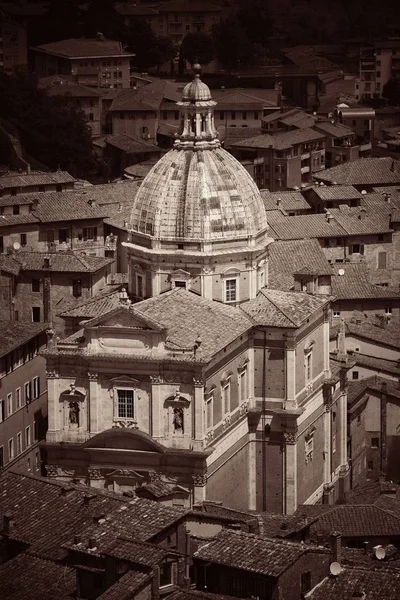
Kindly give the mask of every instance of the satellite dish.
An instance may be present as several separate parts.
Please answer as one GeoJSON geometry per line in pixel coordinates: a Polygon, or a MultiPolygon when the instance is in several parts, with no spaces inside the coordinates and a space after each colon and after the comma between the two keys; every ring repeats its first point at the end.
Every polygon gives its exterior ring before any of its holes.
{"type": "Polygon", "coordinates": [[[342,569],[339,563],[337,562],[332,562],[330,565],[330,574],[336,577],[341,573],[342,569]]]}
{"type": "Polygon", "coordinates": [[[21,247],[20,243],[16,241],[16,242],[13,243],[13,246],[14,250],[18,251],[21,247]]]}
{"type": "Polygon", "coordinates": [[[366,195],[367,193],[367,191],[363,189],[361,192],[362,195],[366,195]]]}
{"type": "Polygon", "coordinates": [[[385,558],[386,554],[386,553],[385,549],[382,546],[378,546],[374,548],[374,552],[375,556],[378,560],[382,560],[385,558]]]}
{"type": "Polygon", "coordinates": [[[343,276],[345,273],[344,269],[342,268],[341,267],[338,271],[338,275],[341,276],[343,276]]]}

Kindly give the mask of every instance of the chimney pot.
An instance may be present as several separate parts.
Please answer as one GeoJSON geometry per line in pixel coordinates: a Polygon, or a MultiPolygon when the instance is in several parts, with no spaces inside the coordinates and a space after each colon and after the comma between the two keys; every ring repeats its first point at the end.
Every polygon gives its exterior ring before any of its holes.
{"type": "Polygon", "coordinates": [[[338,563],[341,564],[342,560],[342,555],[341,557],[342,552],[341,550],[342,546],[341,541],[341,535],[339,532],[335,531],[331,534],[332,547],[333,561],[338,563]]]}
{"type": "Polygon", "coordinates": [[[89,538],[88,544],[88,548],[91,549],[95,549],[96,547],[96,540],[93,538],[89,538]]]}
{"type": "Polygon", "coordinates": [[[75,535],[74,538],[74,545],[77,545],[81,543],[81,536],[79,535],[75,535]]]}
{"type": "Polygon", "coordinates": [[[10,534],[14,527],[14,518],[12,513],[5,513],[3,517],[3,532],[6,534],[10,534]]]}

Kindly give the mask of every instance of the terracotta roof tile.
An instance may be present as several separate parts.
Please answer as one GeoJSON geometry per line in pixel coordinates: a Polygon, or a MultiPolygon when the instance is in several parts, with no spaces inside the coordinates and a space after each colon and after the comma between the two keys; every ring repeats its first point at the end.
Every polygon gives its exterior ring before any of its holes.
{"type": "Polygon", "coordinates": [[[25,553],[21,553],[0,566],[0,596],[2,600],[69,600],[76,594],[76,575],[74,569],[25,553]]]}
{"type": "Polygon", "coordinates": [[[363,158],[348,162],[335,166],[313,175],[314,179],[321,181],[331,182],[335,182],[346,185],[371,185],[378,186],[393,183],[398,184],[400,177],[400,167],[399,162],[391,158],[385,157],[383,158],[363,158]]]}
{"type": "Polygon", "coordinates": [[[20,263],[22,270],[33,271],[40,271],[47,270],[51,272],[88,273],[95,273],[111,264],[114,260],[110,258],[86,256],[85,257],[74,254],[71,252],[42,253],[38,252],[26,252],[20,251],[15,255],[15,259],[20,263]],[[50,264],[48,268],[44,266],[44,257],[50,257],[50,264]]]}
{"type": "Polygon", "coordinates": [[[360,199],[364,196],[353,186],[349,185],[332,185],[330,186],[315,186],[312,188],[314,193],[323,201],[336,200],[349,200],[360,199]]]}
{"type": "Polygon", "coordinates": [[[72,318],[91,319],[106,314],[115,308],[120,305],[120,292],[119,285],[117,290],[100,294],[89,299],[78,306],[63,312],[58,315],[64,318],[72,318]]]}
{"type": "Polygon", "coordinates": [[[264,190],[260,190],[261,196],[264,202],[265,207],[267,211],[274,210],[279,207],[288,212],[296,210],[307,210],[311,212],[312,208],[300,191],[296,192],[272,192],[266,189],[264,190]]]}
{"type": "Polygon", "coordinates": [[[152,544],[128,538],[119,537],[107,547],[103,549],[102,554],[113,557],[145,567],[153,567],[161,562],[165,558],[170,555],[176,553],[169,551],[166,548],[158,547],[152,544]]]}
{"type": "Polygon", "coordinates": [[[286,217],[282,222],[274,223],[272,227],[272,236],[276,239],[288,240],[293,239],[336,237],[342,237],[347,235],[346,231],[333,217],[329,222],[325,214],[311,214],[286,217]]]}
{"type": "Polygon", "coordinates": [[[332,137],[338,139],[356,135],[354,130],[347,126],[339,123],[331,123],[331,121],[327,121],[323,122],[319,121],[314,125],[316,129],[325,133],[328,137],[332,137]]]}
{"type": "Polygon", "coordinates": [[[369,214],[363,206],[349,209],[345,212],[339,209],[329,209],[335,221],[350,235],[375,235],[381,233],[387,233],[392,231],[390,224],[390,219],[388,214],[377,213],[369,214]]]}
{"type": "Polygon", "coordinates": [[[336,263],[331,265],[332,273],[332,293],[337,300],[346,299],[364,299],[369,298],[373,299],[384,298],[400,298],[400,293],[381,286],[374,285],[370,282],[368,269],[366,263],[336,263]]]}
{"type": "Polygon", "coordinates": [[[400,367],[398,361],[393,360],[389,360],[366,355],[356,352],[351,353],[351,358],[355,361],[357,366],[361,366],[375,370],[380,373],[386,374],[390,374],[400,378],[400,367]]]}
{"type": "Polygon", "coordinates": [[[363,317],[362,319],[351,319],[346,322],[346,331],[353,336],[368,339],[372,341],[397,348],[400,348],[400,324],[392,320],[386,327],[381,327],[377,322],[372,319],[363,317]]]}
{"type": "Polygon", "coordinates": [[[147,142],[142,139],[135,137],[123,134],[114,134],[106,137],[105,140],[106,144],[108,144],[114,147],[124,151],[128,153],[152,153],[156,152],[161,153],[161,149],[154,144],[147,142]]]}
{"type": "Polygon", "coordinates": [[[194,589],[186,589],[181,590],[178,589],[168,596],[169,600],[243,600],[243,597],[234,596],[236,597],[228,596],[223,594],[199,591],[194,589]]]}
{"type": "Polygon", "coordinates": [[[273,577],[277,577],[306,553],[312,551],[313,547],[298,543],[274,539],[263,538],[252,534],[227,529],[218,534],[212,541],[204,544],[193,556],[207,562],[213,562],[229,566],[229,567],[261,574],[273,577]]]}
{"type": "Polygon", "coordinates": [[[57,171],[55,172],[35,172],[20,174],[21,173],[10,172],[6,175],[0,176],[0,189],[15,188],[21,188],[36,185],[43,185],[58,184],[74,182],[75,180],[68,172],[62,171],[57,171]]]}
{"type": "Polygon", "coordinates": [[[395,536],[400,536],[400,518],[396,517],[392,514],[374,505],[342,505],[335,507],[316,518],[310,527],[310,534],[312,535],[318,532],[328,536],[334,531],[340,532],[342,536],[347,538],[352,537],[361,538],[395,536]]]}
{"type": "Polygon", "coordinates": [[[27,214],[11,215],[0,215],[0,228],[3,227],[21,224],[30,224],[34,223],[36,224],[40,221],[31,213],[27,214]]]}
{"type": "Polygon", "coordinates": [[[30,49],[53,54],[59,56],[71,58],[106,57],[110,56],[114,57],[129,57],[135,55],[125,52],[122,48],[121,44],[117,41],[107,40],[103,41],[95,39],[81,38],[71,38],[48,43],[30,49]]]}
{"type": "Polygon", "coordinates": [[[15,260],[13,255],[0,254],[0,271],[2,271],[10,274],[16,276],[20,273],[20,266],[19,262],[15,260]]]}
{"type": "Polygon", "coordinates": [[[259,325],[273,327],[299,327],[308,317],[328,303],[328,298],[321,296],[312,296],[308,294],[300,292],[289,292],[263,288],[255,300],[248,301],[242,304],[241,308],[255,320],[259,325]]]}
{"type": "Polygon", "coordinates": [[[37,323],[17,321],[0,321],[0,357],[10,352],[16,348],[27,342],[34,337],[43,332],[48,328],[48,323],[37,323]]]}
{"type": "Polygon", "coordinates": [[[134,305],[135,310],[144,315],[156,320],[168,329],[168,339],[177,349],[192,348],[199,335],[202,339],[199,354],[204,359],[210,358],[214,354],[251,328],[252,322],[246,314],[238,308],[206,299],[199,296],[182,288],[176,288],[157,297],[148,299],[134,305]]]}
{"type": "Polygon", "coordinates": [[[337,577],[327,577],[310,592],[305,597],[309,600],[376,600],[397,600],[400,596],[400,570],[396,571],[391,569],[372,569],[368,567],[356,566],[358,567],[345,567],[337,577]]]}
{"type": "Polygon", "coordinates": [[[132,570],[123,575],[118,581],[99,596],[98,595],[97,600],[132,600],[138,592],[151,582],[152,575],[148,573],[143,573],[132,570]]]}
{"type": "Polygon", "coordinates": [[[234,148],[269,148],[271,147],[277,150],[287,149],[295,145],[325,138],[324,134],[318,132],[311,128],[304,128],[276,134],[265,134],[252,138],[234,143],[230,144],[234,148]]]}
{"type": "Polygon", "coordinates": [[[305,267],[312,271],[316,275],[331,275],[332,271],[329,263],[317,240],[304,240],[276,241],[269,245],[269,280],[268,284],[270,288],[290,291],[294,284],[294,273],[305,267]]]}

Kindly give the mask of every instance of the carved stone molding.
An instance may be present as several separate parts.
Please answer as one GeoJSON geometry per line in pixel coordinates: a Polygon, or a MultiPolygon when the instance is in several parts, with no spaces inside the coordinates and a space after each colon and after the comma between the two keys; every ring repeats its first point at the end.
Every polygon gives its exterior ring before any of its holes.
{"type": "Polygon", "coordinates": [[[249,407],[249,400],[246,400],[240,404],[239,407],[239,415],[242,416],[246,414],[247,414],[249,407]]]}
{"type": "Polygon", "coordinates": [[[94,468],[88,468],[88,475],[91,480],[99,480],[104,478],[104,476],[101,471],[101,470],[94,468]]]}
{"type": "Polygon", "coordinates": [[[88,379],[91,380],[97,380],[98,378],[98,373],[96,372],[88,372],[87,375],[88,379]]]}
{"type": "Polygon", "coordinates": [[[127,469],[119,469],[115,471],[112,473],[113,478],[118,477],[122,477],[126,478],[137,479],[138,477],[138,473],[133,470],[127,469]]]}
{"type": "Polygon", "coordinates": [[[296,348],[296,340],[292,338],[287,338],[285,341],[285,346],[286,350],[295,350],[296,348]]]}
{"type": "Polygon", "coordinates": [[[57,477],[59,473],[59,466],[55,464],[48,464],[50,465],[46,465],[46,471],[47,477],[57,477]]]}
{"type": "Polygon", "coordinates": [[[138,426],[137,421],[133,420],[115,420],[113,426],[113,428],[119,428],[134,429],[138,429],[138,426]]]}
{"type": "Polygon", "coordinates": [[[159,384],[163,383],[163,377],[160,375],[150,375],[150,380],[152,384],[159,384]]]}
{"type": "Polygon", "coordinates": [[[313,383],[311,382],[307,385],[305,390],[307,395],[311,394],[313,391],[313,383]]]}
{"type": "Polygon", "coordinates": [[[296,434],[292,432],[284,432],[283,436],[285,444],[289,445],[293,445],[296,444],[297,438],[296,434]]]}
{"type": "Polygon", "coordinates": [[[194,386],[202,387],[204,385],[204,381],[201,379],[200,379],[193,377],[192,381],[194,386]]]}
{"type": "Polygon", "coordinates": [[[207,482],[207,475],[205,474],[201,475],[194,475],[193,478],[193,485],[196,486],[205,486],[207,482]]]}
{"type": "Polygon", "coordinates": [[[173,373],[169,373],[164,375],[163,380],[166,383],[180,384],[181,383],[190,383],[191,381],[191,376],[190,374],[174,372],[173,373]]]}
{"type": "Polygon", "coordinates": [[[214,430],[210,430],[210,431],[206,433],[205,438],[206,443],[210,443],[214,438],[214,430]]]}
{"type": "Polygon", "coordinates": [[[151,482],[153,482],[160,481],[162,473],[155,471],[150,471],[149,474],[149,478],[151,482]]]}
{"type": "Polygon", "coordinates": [[[50,370],[46,370],[47,379],[48,378],[57,378],[59,377],[59,373],[54,369],[48,369],[50,370]]]}

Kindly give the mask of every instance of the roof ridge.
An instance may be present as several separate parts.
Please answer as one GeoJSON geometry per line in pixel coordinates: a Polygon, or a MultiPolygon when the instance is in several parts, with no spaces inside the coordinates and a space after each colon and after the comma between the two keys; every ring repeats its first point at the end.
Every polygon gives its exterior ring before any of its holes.
{"type": "MultiPolygon", "coordinates": [[[[294,325],[298,328],[298,324],[294,321],[292,317],[291,317],[270,298],[266,295],[265,291],[276,291],[269,288],[263,288],[262,287],[261,292],[275,307],[278,310],[294,325]]],[[[289,293],[284,291],[278,290],[282,293],[289,293]]]]}

